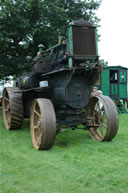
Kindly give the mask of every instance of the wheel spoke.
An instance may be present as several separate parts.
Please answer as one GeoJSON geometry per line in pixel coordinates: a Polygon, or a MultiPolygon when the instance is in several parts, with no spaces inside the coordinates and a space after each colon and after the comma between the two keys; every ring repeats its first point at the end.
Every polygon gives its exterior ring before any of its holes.
{"type": "Polygon", "coordinates": [[[9,102],[9,100],[5,95],[4,99],[8,102],[9,102]]]}
{"type": "Polygon", "coordinates": [[[40,134],[37,139],[37,141],[36,139],[37,145],[40,145],[42,135],[40,134]]]}
{"type": "Polygon", "coordinates": [[[103,123],[107,125],[107,121],[103,121],[103,123]]]}
{"type": "Polygon", "coordinates": [[[40,119],[41,115],[39,113],[39,111],[38,113],[35,109],[34,112],[40,119]]]}
{"type": "Polygon", "coordinates": [[[38,129],[38,127],[40,126],[37,125],[33,126],[33,130],[38,129]]]}
{"type": "Polygon", "coordinates": [[[105,127],[103,128],[107,129],[107,126],[103,124],[102,127],[105,127]]]}
{"type": "Polygon", "coordinates": [[[98,121],[100,125],[100,128],[99,126],[95,132],[96,132],[96,136],[95,134],[96,138],[99,137],[100,140],[102,140],[105,134],[104,131],[105,126],[103,125],[104,121],[104,116],[102,110],[104,106],[103,105],[100,101],[97,101],[95,106],[98,117],[98,121]]]}
{"type": "Polygon", "coordinates": [[[112,140],[115,136],[117,132],[118,128],[118,114],[116,110],[116,108],[112,101],[109,97],[102,95],[97,98],[98,97],[92,97],[89,102],[87,108],[87,113],[88,117],[92,117],[93,118],[89,120],[91,121],[89,122],[93,129],[91,129],[89,130],[89,134],[94,140],[101,141],[108,141],[112,140]],[[96,123],[99,127],[97,129],[95,126],[96,123]],[[115,128],[113,128],[113,121],[115,124],[115,128]],[[96,129],[96,130],[94,129],[95,127],[96,129]],[[93,120],[94,118],[94,122],[93,120]]]}
{"type": "Polygon", "coordinates": [[[38,125],[34,125],[33,128],[33,130],[39,129],[40,131],[41,127],[38,125]]]}
{"type": "Polygon", "coordinates": [[[94,115],[98,116],[99,114],[99,110],[98,112],[97,105],[99,103],[96,103],[95,108],[90,105],[89,106],[91,109],[95,114],[92,116],[96,116],[94,115]]]}
{"type": "Polygon", "coordinates": [[[99,126],[98,130],[99,130],[101,135],[104,136],[104,131],[101,126],[100,128],[99,126]]]}
{"type": "Polygon", "coordinates": [[[33,100],[33,101],[31,109],[31,113],[30,120],[32,142],[35,149],[47,149],[51,148],[55,139],[56,133],[56,119],[53,105],[50,101],[49,99],[38,98],[38,99],[33,100]]]}
{"type": "Polygon", "coordinates": [[[8,130],[15,129],[19,129],[21,126],[23,119],[23,105],[22,96],[22,92],[19,93],[20,89],[14,87],[12,88],[4,88],[3,93],[3,99],[2,103],[3,111],[3,118],[5,126],[8,130]],[[15,92],[17,92],[20,94],[15,94],[15,92]],[[19,112],[19,113],[16,112],[20,111],[19,112]],[[16,102],[19,101],[18,103],[16,102]]]}
{"type": "Polygon", "coordinates": [[[99,100],[96,105],[97,109],[96,109],[99,113],[100,111],[100,109],[99,100]]]}
{"type": "Polygon", "coordinates": [[[105,136],[105,132],[104,129],[106,130],[107,128],[105,124],[104,126],[104,114],[106,117],[106,113],[105,115],[103,111],[104,107],[103,105],[100,101],[99,99],[98,102],[97,100],[95,104],[94,107],[95,105],[94,109],[91,105],[89,107],[91,108],[92,112],[94,112],[93,116],[96,117],[97,117],[98,121],[97,119],[99,125],[100,125],[98,128],[94,129],[94,128],[90,130],[91,134],[92,135],[94,139],[99,140],[103,140],[104,136],[105,136]]]}
{"type": "Polygon", "coordinates": [[[10,116],[7,120],[8,126],[10,123],[10,116]]]}
{"type": "Polygon", "coordinates": [[[90,104],[89,107],[90,107],[92,111],[96,113],[96,111],[90,104]]]}

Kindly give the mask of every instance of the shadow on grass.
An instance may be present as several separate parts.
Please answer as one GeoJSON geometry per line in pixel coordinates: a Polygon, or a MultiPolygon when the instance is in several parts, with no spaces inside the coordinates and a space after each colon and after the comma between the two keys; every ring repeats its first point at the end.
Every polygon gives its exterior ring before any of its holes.
{"type": "MultiPolygon", "coordinates": [[[[67,147],[66,148],[71,146],[75,146],[91,143],[93,143],[93,140],[89,137],[88,132],[88,131],[83,130],[79,128],[80,129],[73,130],[70,128],[64,127],[64,132],[62,133],[57,134],[55,139],[54,146],[63,148],[67,147]]],[[[28,118],[29,119],[24,119],[23,124],[21,129],[13,130],[8,132],[14,132],[14,137],[15,135],[19,136],[20,134],[20,137],[24,137],[24,134],[27,138],[27,136],[31,138],[30,129],[30,119],[28,118]]],[[[0,113],[1,123],[2,129],[5,129],[6,131],[4,124],[2,120],[2,114],[1,110],[2,110],[0,107],[0,113]]]]}
{"type": "MultiPolygon", "coordinates": [[[[64,147],[64,148],[72,145],[76,145],[86,143],[88,143],[88,139],[90,142],[91,140],[88,135],[88,132],[80,129],[77,129],[72,131],[72,129],[70,128],[66,128],[65,126],[64,130],[65,129],[63,133],[61,133],[57,134],[55,140],[54,145],[58,147],[64,147]]],[[[6,131],[8,132],[14,133],[14,135],[12,134],[10,134],[14,136],[16,135],[22,137],[25,135],[26,137],[28,137],[26,136],[31,137],[30,130],[30,119],[24,119],[23,123],[22,128],[14,130],[6,131]]],[[[1,129],[6,130],[6,129],[3,122],[2,118],[2,114],[1,110],[3,109],[0,109],[1,127],[1,129]]],[[[7,134],[10,135],[9,133],[7,134]]]]}
{"type": "MultiPolygon", "coordinates": [[[[88,131],[83,130],[79,128],[80,129],[73,130],[70,128],[68,128],[64,127],[64,131],[63,133],[59,133],[56,135],[56,139],[55,140],[54,145],[60,147],[66,147],[72,145],[74,145],[83,144],[89,143],[93,140],[89,137],[88,132],[88,131]]],[[[25,119],[23,123],[23,125],[21,129],[16,131],[29,133],[30,136],[30,119],[25,119]]]]}
{"type": "Polygon", "coordinates": [[[23,132],[25,130],[26,131],[30,131],[30,119],[28,118],[29,119],[24,119],[22,127],[23,132]]]}
{"type": "Polygon", "coordinates": [[[55,142],[55,145],[59,147],[59,146],[62,147],[67,147],[71,145],[73,146],[77,146],[79,143],[80,145],[90,143],[92,141],[88,134],[88,132],[83,130],[77,129],[73,131],[71,129],[67,128],[64,132],[65,133],[61,133],[57,134],[55,142]]]}

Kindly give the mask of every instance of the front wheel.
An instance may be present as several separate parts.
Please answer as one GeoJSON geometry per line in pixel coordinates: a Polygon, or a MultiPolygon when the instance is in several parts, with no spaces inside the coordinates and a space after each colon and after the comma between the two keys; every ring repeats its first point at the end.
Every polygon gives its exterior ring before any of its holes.
{"type": "Polygon", "coordinates": [[[115,105],[113,101],[107,96],[104,96],[102,95],[98,97],[92,97],[89,102],[87,108],[87,126],[89,130],[89,134],[91,137],[93,139],[97,141],[109,141],[113,139],[116,135],[118,130],[118,113],[115,105]]]}
{"type": "Polygon", "coordinates": [[[54,108],[52,103],[50,100],[42,98],[38,98],[33,101],[32,106],[30,118],[30,124],[32,141],[33,145],[35,148],[36,149],[42,150],[45,149],[50,149],[52,146],[54,142],[56,134],[56,118],[54,108]]]}

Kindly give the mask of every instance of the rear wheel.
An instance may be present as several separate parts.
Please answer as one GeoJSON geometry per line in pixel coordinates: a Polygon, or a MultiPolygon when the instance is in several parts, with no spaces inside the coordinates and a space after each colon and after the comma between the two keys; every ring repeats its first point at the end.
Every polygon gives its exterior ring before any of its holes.
{"type": "Polygon", "coordinates": [[[46,99],[38,98],[40,99],[35,99],[32,104],[32,106],[30,120],[31,134],[33,146],[36,148],[34,149],[41,149],[39,150],[46,149],[50,149],[52,146],[54,142],[56,134],[56,118],[54,109],[53,105],[50,100],[46,99]]]}
{"type": "Polygon", "coordinates": [[[23,118],[24,118],[23,113],[23,107],[22,92],[21,90],[15,87],[11,87],[9,88],[5,88],[3,92],[2,107],[3,114],[3,118],[5,126],[8,130],[15,129],[17,129],[21,127],[22,126],[23,118]]]}
{"type": "Polygon", "coordinates": [[[89,102],[87,109],[87,117],[88,123],[87,125],[89,129],[89,134],[91,137],[93,139],[97,141],[109,141],[113,139],[116,135],[118,130],[118,115],[115,104],[114,103],[109,97],[101,95],[102,96],[96,97],[92,97],[89,102]]]}

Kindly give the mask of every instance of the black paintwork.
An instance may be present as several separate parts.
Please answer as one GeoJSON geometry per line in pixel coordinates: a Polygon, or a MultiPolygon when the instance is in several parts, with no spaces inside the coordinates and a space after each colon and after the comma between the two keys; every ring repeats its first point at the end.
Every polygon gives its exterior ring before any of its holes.
{"type": "MultiPolygon", "coordinates": [[[[100,67],[98,61],[98,56],[93,59],[87,61],[83,60],[83,56],[77,60],[74,56],[72,68],[69,68],[68,59],[68,41],[66,41],[57,46],[52,49],[50,49],[36,57],[32,61],[32,72],[24,74],[19,78],[18,83],[18,87],[22,90],[23,94],[24,110],[24,116],[29,118],[31,107],[32,101],[37,98],[47,98],[51,100],[54,106],[56,114],[57,123],[62,124],[68,125],[73,127],[81,123],[86,124],[86,115],[85,110],[91,95],[91,87],[95,84],[95,80],[96,80],[99,74],[99,69],[100,67]],[[39,87],[39,82],[47,79],[48,83],[48,87],[39,87]]],[[[89,24],[86,21],[85,24],[89,24]]],[[[84,23],[82,23],[83,28],[84,23]]]]}

